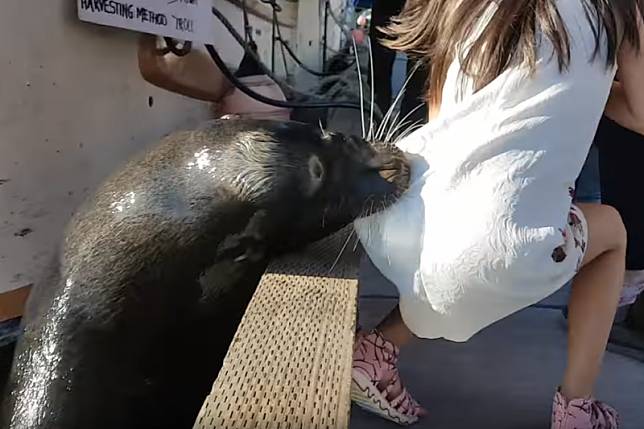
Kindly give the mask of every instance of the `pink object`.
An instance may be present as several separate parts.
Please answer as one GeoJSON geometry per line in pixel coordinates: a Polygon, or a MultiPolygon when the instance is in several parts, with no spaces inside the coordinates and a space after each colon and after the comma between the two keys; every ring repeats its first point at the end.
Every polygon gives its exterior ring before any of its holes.
{"type": "Polygon", "coordinates": [[[353,37],[354,37],[357,44],[361,44],[364,43],[366,37],[364,31],[359,29],[353,29],[352,32],[353,37]]]}
{"type": "Polygon", "coordinates": [[[425,415],[426,411],[416,402],[402,385],[400,380],[397,365],[399,350],[395,345],[383,338],[377,330],[367,335],[359,335],[353,357],[351,396],[354,403],[364,409],[386,419],[402,425],[408,425],[417,422],[419,417],[425,415]]]}
{"type": "MultiPolygon", "coordinates": [[[[243,118],[283,120],[285,121],[290,119],[290,109],[276,107],[262,103],[252,98],[235,88],[221,99],[217,108],[217,114],[221,116],[226,115],[234,115],[243,118]]],[[[269,77],[265,75],[256,75],[238,79],[250,89],[257,93],[269,98],[282,101],[287,101],[280,87],[269,77]]]]}
{"type": "Polygon", "coordinates": [[[583,399],[577,399],[567,402],[561,393],[557,392],[554,398],[553,405],[551,429],[616,429],[619,427],[618,414],[614,409],[604,403],[591,398],[583,399]]]}
{"type": "Polygon", "coordinates": [[[621,295],[619,305],[620,307],[633,304],[637,299],[640,294],[644,293],[644,270],[633,271],[627,270],[625,274],[624,285],[621,295]]]}

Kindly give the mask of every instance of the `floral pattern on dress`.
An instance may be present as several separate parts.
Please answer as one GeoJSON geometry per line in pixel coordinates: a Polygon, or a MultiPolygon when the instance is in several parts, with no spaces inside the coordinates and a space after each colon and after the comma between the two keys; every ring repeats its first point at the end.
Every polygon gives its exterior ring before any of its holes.
{"type": "MultiPolygon", "coordinates": [[[[563,237],[564,243],[553,250],[551,257],[555,263],[562,263],[568,256],[570,250],[570,242],[572,239],[572,248],[578,251],[574,252],[578,255],[577,270],[580,266],[587,248],[586,237],[586,225],[582,220],[583,215],[578,207],[572,205],[568,215],[567,228],[559,230],[563,237]]],[[[574,196],[574,189],[570,188],[571,197],[574,196]]]]}

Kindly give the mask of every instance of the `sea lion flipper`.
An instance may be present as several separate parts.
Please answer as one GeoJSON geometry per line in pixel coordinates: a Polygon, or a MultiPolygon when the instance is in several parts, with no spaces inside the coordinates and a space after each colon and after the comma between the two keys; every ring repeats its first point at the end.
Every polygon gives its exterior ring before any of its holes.
{"type": "Polygon", "coordinates": [[[225,245],[226,247],[218,252],[217,260],[234,260],[234,262],[241,262],[247,260],[255,262],[264,259],[267,253],[266,238],[265,234],[268,217],[265,210],[257,210],[250,219],[242,232],[234,238],[230,238],[225,245]]]}
{"type": "Polygon", "coordinates": [[[265,234],[269,229],[266,228],[270,223],[267,211],[265,210],[258,210],[251,218],[244,231],[242,238],[242,242],[244,243],[245,251],[243,257],[251,261],[256,262],[265,258],[267,254],[267,247],[265,234]]]}

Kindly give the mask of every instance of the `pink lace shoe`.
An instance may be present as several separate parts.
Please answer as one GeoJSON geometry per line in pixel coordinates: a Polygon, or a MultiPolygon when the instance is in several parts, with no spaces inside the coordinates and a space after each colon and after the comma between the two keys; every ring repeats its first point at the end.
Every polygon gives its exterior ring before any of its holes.
{"type": "Polygon", "coordinates": [[[554,396],[551,429],[617,429],[619,424],[617,412],[612,408],[604,403],[591,398],[585,399],[577,399],[567,402],[561,393],[557,392],[554,396]]]}
{"type": "Polygon", "coordinates": [[[409,425],[418,421],[426,412],[411,396],[401,383],[397,367],[399,351],[395,345],[384,339],[377,330],[369,334],[359,334],[356,343],[353,359],[351,398],[355,404],[370,412],[401,425],[409,425]]]}

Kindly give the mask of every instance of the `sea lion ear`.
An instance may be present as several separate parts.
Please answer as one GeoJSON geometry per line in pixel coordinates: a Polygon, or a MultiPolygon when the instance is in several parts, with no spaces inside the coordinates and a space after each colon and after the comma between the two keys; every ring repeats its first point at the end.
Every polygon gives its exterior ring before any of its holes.
{"type": "Polygon", "coordinates": [[[325,167],[320,159],[317,155],[311,155],[308,161],[309,183],[307,194],[308,196],[312,196],[319,190],[323,183],[326,175],[325,167]]]}

